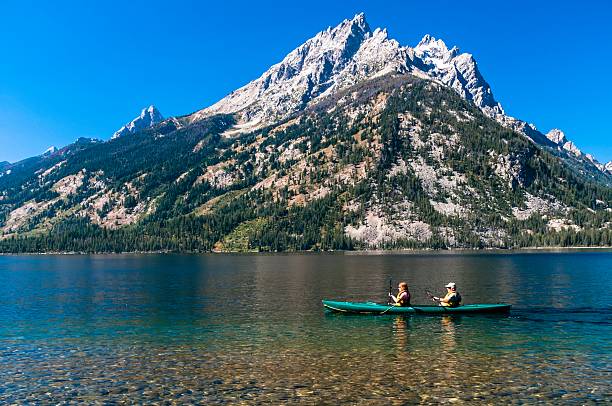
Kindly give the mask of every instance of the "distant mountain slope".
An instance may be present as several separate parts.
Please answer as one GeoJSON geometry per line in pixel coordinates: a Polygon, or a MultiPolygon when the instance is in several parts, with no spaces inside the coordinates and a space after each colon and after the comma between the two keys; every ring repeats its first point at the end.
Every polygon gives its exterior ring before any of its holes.
{"type": "Polygon", "coordinates": [[[374,248],[425,248],[608,245],[612,243],[612,191],[609,171],[587,155],[565,146],[569,142],[559,130],[544,135],[522,121],[507,116],[479,72],[472,56],[447,47],[443,42],[427,36],[414,48],[402,47],[382,30],[371,31],[362,14],[309,40],[260,77],[210,107],[190,115],[163,120],[152,112],[148,121],[133,121],[132,131],[105,142],[83,139],[50,154],[14,163],[0,170],[0,252],[65,251],[260,251],[374,248]]]}

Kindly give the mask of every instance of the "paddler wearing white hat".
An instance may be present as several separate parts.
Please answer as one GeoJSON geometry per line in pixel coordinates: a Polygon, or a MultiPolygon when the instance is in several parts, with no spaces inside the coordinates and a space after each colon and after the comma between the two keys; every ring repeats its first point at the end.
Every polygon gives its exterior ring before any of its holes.
{"type": "Polygon", "coordinates": [[[456,307],[460,305],[461,301],[461,296],[457,290],[456,283],[450,282],[445,285],[447,291],[446,295],[442,298],[438,297],[433,297],[434,300],[438,301],[441,306],[448,307],[456,307]]]}

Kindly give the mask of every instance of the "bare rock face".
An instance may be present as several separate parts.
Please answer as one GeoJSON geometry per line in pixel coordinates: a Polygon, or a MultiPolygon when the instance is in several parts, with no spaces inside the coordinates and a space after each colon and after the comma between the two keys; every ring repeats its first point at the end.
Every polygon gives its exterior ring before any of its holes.
{"type": "Polygon", "coordinates": [[[371,30],[362,12],[350,20],[345,20],[337,26],[320,32],[290,53],[279,63],[273,66],[259,78],[232,93],[213,105],[195,113],[188,119],[192,122],[220,113],[240,113],[243,122],[249,130],[284,118],[334,92],[364,80],[389,73],[412,73],[442,82],[452,88],[463,97],[493,114],[504,114],[501,105],[495,101],[491,89],[478,70],[476,62],[471,54],[460,54],[456,47],[449,50],[442,40],[437,40],[427,34],[415,48],[401,46],[396,40],[389,39],[386,29],[371,30]]]}
{"type": "Polygon", "coordinates": [[[407,71],[407,51],[395,41],[388,39],[386,31],[378,29],[372,32],[362,13],[349,20],[345,20],[337,26],[321,32],[291,52],[279,63],[274,65],[259,78],[232,93],[213,105],[195,113],[190,117],[190,121],[197,121],[214,114],[240,112],[244,121],[261,124],[274,122],[304,108],[311,102],[342,88],[355,84],[359,81],[384,72],[397,71],[407,71]]]}
{"type": "Polygon", "coordinates": [[[153,126],[161,122],[164,118],[156,107],[151,104],[149,107],[142,109],[141,114],[130,122],[123,126],[113,134],[112,139],[118,138],[124,136],[129,135],[153,126]]]}
{"type": "Polygon", "coordinates": [[[425,35],[421,41],[414,49],[414,53],[424,63],[426,73],[450,87],[467,100],[471,101],[478,107],[491,114],[505,114],[502,106],[494,98],[490,87],[478,70],[476,61],[470,53],[460,53],[456,46],[449,50],[444,42],[429,35],[425,35]]]}
{"type": "Polygon", "coordinates": [[[570,141],[566,140],[560,145],[556,137],[565,137],[560,130],[554,130],[546,137],[534,125],[507,115],[500,103],[495,100],[491,88],[479,71],[477,63],[472,54],[460,52],[457,47],[448,48],[444,41],[426,34],[415,47],[402,46],[395,40],[389,38],[386,29],[371,30],[363,13],[341,22],[338,26],[320,32],[288,54],[282,61],[274,65],[255,80],[236,90],[211,106],[198,111],[187,118],[189,124],[220,113],[227,114],[238,113],[239,121],[234,129],[227,132],[225,136],[233,136],[272,124],[308,107],[335,92],[365,80],[391,73],[409,73],[444,84],[504,126],[522,134],[537,144],[552,147],[556,145],[574,157],[580,157],[583,153],[570,141]]]}
{"type": "Polygon", "coordinates": [[[558,129],[551,129],[546,135],[547,138],[555,144],[559,145],[563,145],[567,140],[564,132],[558,129]]]}
{"type": "MultiPolygon", "coordinates": [[[[567,139],[564,132],[558,129],[553,129],[547,133],[546,137],[560,148],[568,152],[573,154],[578,157],[582,155],[582,153],[573,142],[567,139]]],[[[594,160],[590,154],[586,158],[593,162],[594,160]]]]}

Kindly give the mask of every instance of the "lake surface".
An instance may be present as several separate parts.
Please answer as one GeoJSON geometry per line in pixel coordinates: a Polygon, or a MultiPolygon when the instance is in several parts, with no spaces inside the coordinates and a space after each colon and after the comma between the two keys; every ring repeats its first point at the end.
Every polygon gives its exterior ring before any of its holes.
{"type": "Polygon", "coordinates": [[[365,255],[361,254],[0,256],[0,403],[27,402],[143,403],[169,401],[180,403],[208,403],[401,404],[467,401],[474,403],[591,403],[612,401],[612,252],[599,252],[450,254],[446,253],[365,255]],[[456,281],[465,303],[508,302],[514,306],[510,316],[351,316],[326,313],[321,306],[321,298],[385,302],[390,278],[408,281],[414,303],[428,303],[424,290],[443,293],[445,282],[456,281]]]}

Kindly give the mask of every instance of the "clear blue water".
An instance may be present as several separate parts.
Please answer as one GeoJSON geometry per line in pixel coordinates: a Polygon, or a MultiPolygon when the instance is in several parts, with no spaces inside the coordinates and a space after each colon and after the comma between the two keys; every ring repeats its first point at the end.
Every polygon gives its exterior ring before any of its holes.
{"type": "Polygon", "coordinates": [[[158,402],[166,399],[181,403],[433,403],[463,401],[486,403],[584,403],[612,401],[612,252],[384,254],[192,255],[0,256],[0,383],[0,402],[158,402]],[[427,303],[426,290],[443,293],[445,282],[456,281],[465,303],[506,302],[514,304],[510,316],[350,316],[325,313],[320,302],[322,298],[385,302],[390,278],[409,282],[414,303],[427,303]]]}

